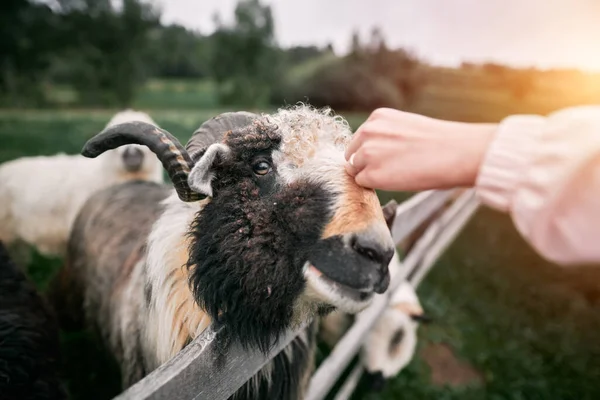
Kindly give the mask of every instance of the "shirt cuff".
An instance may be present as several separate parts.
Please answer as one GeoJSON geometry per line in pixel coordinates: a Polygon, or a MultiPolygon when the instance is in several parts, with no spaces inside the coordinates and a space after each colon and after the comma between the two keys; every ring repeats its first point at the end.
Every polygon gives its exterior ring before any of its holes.
{"type": "Polygon", "coordinates": [[[500,123],[497,132],[486,153],[478,174],[475,187],[478,198],[484,204],[504,212],[509,210],[513,195],[520,184],[525,175],[535,149],[535,144],[541,134],[545,121],[544,117],[532,115],[517,115],[508,117],[500,123]]]}

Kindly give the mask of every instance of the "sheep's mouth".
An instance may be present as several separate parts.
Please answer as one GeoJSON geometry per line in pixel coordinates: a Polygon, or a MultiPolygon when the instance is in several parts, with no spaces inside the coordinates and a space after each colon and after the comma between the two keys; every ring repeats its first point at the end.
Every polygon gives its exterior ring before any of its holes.
{"type": "Polygon", "coordinates": [[[316,296],[328,302],[346,312],[354,313],[366,308],[374,296],[373,288],[358,289],[350,287],[332,279],[327,276],[310,262],[306,262],[304,266],[304,276],[314,292],[316,296]]]}

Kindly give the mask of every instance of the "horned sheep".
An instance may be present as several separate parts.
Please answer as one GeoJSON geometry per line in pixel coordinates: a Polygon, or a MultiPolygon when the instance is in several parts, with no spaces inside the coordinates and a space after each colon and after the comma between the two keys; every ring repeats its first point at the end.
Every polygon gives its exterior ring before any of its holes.
{"type": "MultiPolygon", "coordinates": [[[[144,146],[132,144],[106,153],[96,159],[91,159],[78,155],[69,155],[62,153],[51,156],[36,156],[19,158],[0,165],[0,239],[7,245],[20,242],[36,247],[39,252],[47,256],[63,256],[65,251],[70,228],[77,213],[87,198],[97,191],[111,185],[131,180],[163,181],[163,169],[157,157],[144,146]]],[[[127,109],[114,115],[106,127],[114,126],[124,122],[137,120],[156,125],[150,116],[145,113],[127,109]]]]}
{"type": "Polygon", "coordinates": [[[237,342],[245,347],[269,351],[283,332],[313,320],[302,333],[235,394],[235,398],[262,399],[301,399],[313,367],[318,317],[336,309],[355,314],[369,305],[375,294],[385,292],[390,280],[388,265],[395,250],[376,192],[359,186],[345,171],[344,149],[352,135],[347,122],[327,109],[318,110],[305,105],[281,109],[272,115],[242,112],[224,113],[204,123],[184,147],[167,131],[145,123],[128,123],[109,128],[87,142],[82,153],[93,158],[108,150],[130,143],[146,145],[160,157],[176,189],[153,183],[127,183],[106,189],[87,201],[75,221],[68,246],[68,260],[57,279],[55,294],[70,294],[59,307],[69,315],[83,308],[82,319],[96,328],[121,367],[124,388],[129,386],[169,359],[212,324],[223,328],[216,339],[222,344],[237,342]]]}

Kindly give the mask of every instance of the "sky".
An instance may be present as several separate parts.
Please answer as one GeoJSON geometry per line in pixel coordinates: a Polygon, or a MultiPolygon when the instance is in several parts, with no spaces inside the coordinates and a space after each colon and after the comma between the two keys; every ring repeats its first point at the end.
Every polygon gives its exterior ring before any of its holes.
{"type": "MultiPolygon", "coordinates": [[[[496,61],[518,66],[534,66],[544,68],[561,67],[600,71],[600,0],[297,0],[262,0],[271,6],[275,21],[276,38],[279,44],[286,47],[293,45],[324,45],[332,43],[337,54],[348,50],[352,31],[357,29],[364,40],[368,39],[371,30],[375,25],[381,29],[390,47],[405,47],[432,63],[442,65],[456,65],[463,61],[477,62],[496,61]]],[[[237,0],[153,0],[163,11],[162,23],[178,23],[202,33],[209,33],[214,29],[213,16],[217,11],[224,21],[231,20],[237,0]]]]}

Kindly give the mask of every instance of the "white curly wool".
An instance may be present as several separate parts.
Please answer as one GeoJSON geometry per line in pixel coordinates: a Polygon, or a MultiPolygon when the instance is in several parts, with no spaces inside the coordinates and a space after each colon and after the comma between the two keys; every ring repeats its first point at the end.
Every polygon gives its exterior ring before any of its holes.
{"type": "MultiPolygon", "coordinates": [[[[159,160],[147,147],[138,145],[127,145],[107,152],[94,159],[86,158],[80,155],[68,155],[62,152],[52,156],[41,156],[25,157],[10,161],[0,165],[0,240],[7,244],[20,240],[37,248],[40,253],[49,256],[63,256],[70,228],[79,210],[87,198],[96,191],[114,184],[136,179],[163,182],[163,168],[159,160]],[[123,154],[131,149],[138,147],[144,155],[142,167],[136,172],[127,171],[123,162],[123,154]]],[[[106,127],[112,126],[129,121],[142,121],[157,125],[150,116],[143,112],[127,109],[114,115],[106,127]]]]}

